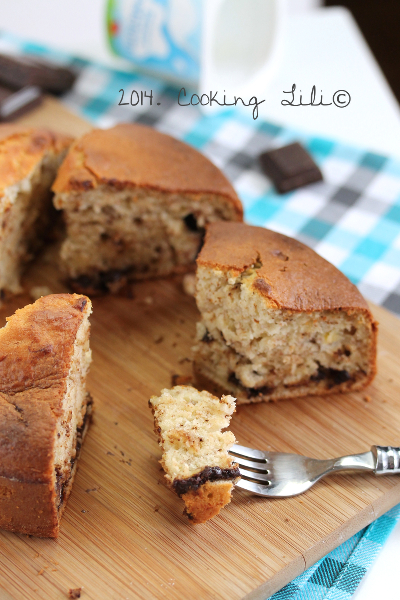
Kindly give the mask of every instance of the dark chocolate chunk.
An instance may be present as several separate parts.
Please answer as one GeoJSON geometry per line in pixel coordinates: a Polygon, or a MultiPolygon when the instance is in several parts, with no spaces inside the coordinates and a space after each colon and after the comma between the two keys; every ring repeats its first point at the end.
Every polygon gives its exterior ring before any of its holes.
{"type": "Polygon", "coordinates": [[[261,154],[260,159],[262,167],[267,176],[272,180],[276,188],[279,193],[285,193],[306,185],[323,179],[321,171],[308,152],[297,142],[280,148],[271,150],[261,154]]]}
{"type": "Polygon", "coordinates": [[[329,368],[319,365],[317,372],[311,377],[311,381],[319,382],[326,379],[328,388],[330,388],[345,382],[351,380],[351,377],[348,371],[329,368]]]}
{"type": "Polygon", "coordinates": [[[263,387],[255,388],[244,388],[247,392],[249,398],[251,398],[259,396],[266,396],[270,395],[274,391],[274,387],[266,386],[261,386],[263,387]]]}
{"type": "Polygon", "coordinates": [[[18,90],[26,86],[37,86],[44,90],[54,93],[61,93],[70,89],[75,81],[76,75],[71,69],[53,64],[44,60],[36,58],[24,56],[13,56],[0,54],[0,82],[4,85],[18,90]]]}
{"type": "Polygon", "coordinates": [[[35,86],[30,86],[22,88],[18,91],[14,91],[0,86],[0,121],[11,121],[18,117],[19,117],[37,106],[42,102],[43,96],[39,87],[35,86]]]}
{"type": "Polygon", "coordinates": [[[78,293],[84,293],[90,295],[100,295],[108,293],[112,288],[114,286],[122,288],[126,285],[130,270],[126,269],[124,270],[119,270],[99,271],[95,276],[81,275],[68,281],[71,288],[78,293]]]}
{"type": "Polygon", "coordinates": [[[248,398],[251,398],[263,395],[270,395],[274,390],[274,388],[269,386],[262,386],[258,388],[249,388],[244,386],[241,382],[232,371],[228,377],[228,381],[234,385],[238,387],[246,393],[248,398]]]}
{"type": "Polygon", "coordinates": [[[190,491],[196,491],[200,486],[209,481],[233,480],[240,476],[239,466],[226,469],[222,469],[218,466],[210,467],[207,466],[198,474],[186,479],[175,479],[173,483],[173,490],[180,496],[190,491]]]}
{"type": "Polygon", "coordinates": [[[231,372],[228,377],[228,382],[229,382],[237,386],[239,386],[243,387],[240,381],[236,376],[235,372],[231,372]]]}
{"type": "Polygon", "coordinates": [[[211,335],[207,329],[203,336],[201,340],[201,341],[206,343],[210,343],[215,340],[214,339],[211,335]]]}
{"type": "Polygon", "coordinates": [[[190,213],[184,217],[184,221],[186,225],[189,230],[195,232],[199,231],[196,218],[192,213],[190,213]]]}

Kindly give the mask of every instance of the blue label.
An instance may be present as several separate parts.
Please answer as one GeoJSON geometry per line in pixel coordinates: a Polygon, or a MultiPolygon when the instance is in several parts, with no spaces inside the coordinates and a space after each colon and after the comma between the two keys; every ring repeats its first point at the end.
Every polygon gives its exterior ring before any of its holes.
{"type": "Polygon", "coordinates": [[[201,32],[202,26],[202,0],[109,0],[107,17],[108,25],[109,40],[113,49],[117,54],[150,71],[166,76],[194,82],[198,80],[200,71],[201,32]]]}

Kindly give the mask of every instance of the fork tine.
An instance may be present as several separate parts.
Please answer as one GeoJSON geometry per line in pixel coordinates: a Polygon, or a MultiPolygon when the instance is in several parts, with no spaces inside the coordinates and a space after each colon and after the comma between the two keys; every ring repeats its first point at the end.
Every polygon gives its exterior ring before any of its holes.
{"type": "Polygon", "coordinates": [[[229,451],[233,455],[240,456],[244,458],[262,461],[266,461],[266,456],[264,452],[254,449],[246,447],[236,444],[234,444],[229,451]]]}
{"type": "Polygon", "coordinates": [[[268,472],[267,467],[267,465],[265,461],[261,462],[256,462],[244,459],[240,457],[236,456],[234,458],[236,463],[241,467],[245,467],[250,469],[254,469],[258,471],[258,472],[262,472],[266,473],[268,472]]]}
{"type": "Polygon", "coordinates": [[[236,484],[237,487],[241,488],[258,495],[266,496],[270,495],[270,486],[260,484],[244,479],[240,479],[236,484]]]}
{"type": "Polygon", "coordinates": [[[252,471],[247,470],[240,467],[240,475],[243,479],[244,478],[257,481],[265,484],[269,484],[270,482],[270,478],[268,472],[266,473],[259,473],[252,471]]]}

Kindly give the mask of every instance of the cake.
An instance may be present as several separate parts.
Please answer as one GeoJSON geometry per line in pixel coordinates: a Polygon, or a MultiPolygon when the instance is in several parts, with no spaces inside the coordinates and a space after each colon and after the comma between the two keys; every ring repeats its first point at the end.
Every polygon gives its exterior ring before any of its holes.
{"type": "Polygon", "coordinates": [[[234,434],[228,431],[220,432],[229,425],[231,416],[235,409],[235,399],[230,396],[224,396],[220,399],[205,391],[200,391],[188,386],[176,386],[171,389],[163,389],[159,397],[153,396],[148,403],[154,415],[155,430],[163,451],[161,462],[167,483],[177,495],[185,501],[185,513],[193,523],[203,523],[218,514],[225,505],[230,502],[233,486],[240,476],[239,469],[227,451],[235,442],[234,434]]]}
{"type": "Polygon", "coordinates": [[[42,537],[57,537],[61,517],[71,490],[81,446],[90,420],[92,401],[84,386],[91,359],[89,344],[89,316],[91,312],[91,302],[86,296],[59,294],[46,296],[23,308],[7,319],[7,325],[0,330],[0,528],[42,537]]]}
{"type": "Polygon", "coordinates": [[[242,220],[242,206],[234,190],[221,171],[204,156],[186,144],[151,128],[137,124],[120,124],[108,130],[92,130],[74,143],[60,169],[53,187],[55,194],[54,205],[63,211],[67,232],[61,251],[61,262],[72,287],[81,292],[116,292],[129,280],[166,275],[185,270],[194,262],[202,240],[205,224],[219,220],[242,220]]]}
{"type": "Polygon", "coordinates": [[[194,366],[200,382],[209,382],[211,390],[223,390],[234,395],[239,403],[245,403],[362,389],[370,383],[376,373],[376,348],[377,326],[365,301],[355,286],[336,268],[302,243],[273,231],[240,223],[214,223],[208,227],[203,248],[197,260],[196,302],[202,317],[197,327],[194,366]]]}
{"type": "Polygon", "coordinates": [[[50,218],[52,206],[50,189],[60,164],[72,139],[43,129],[27,128],[12,124],[1,124],[0,130],[0,296],[7,292],[16,293],[20,291],[20,277],[23,267],[40,245],[50,218]]]}

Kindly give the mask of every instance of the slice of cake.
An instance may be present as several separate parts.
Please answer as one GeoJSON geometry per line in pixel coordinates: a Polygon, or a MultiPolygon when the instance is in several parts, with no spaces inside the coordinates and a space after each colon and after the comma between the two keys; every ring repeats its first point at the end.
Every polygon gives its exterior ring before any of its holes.
{"type": "Polygon", "coordinates": [[[42,129],[25,128],[14,124],[2,124],[0,128],[0,297],[5,292],[16,293],[20,291],[20,274],[25,264],[41,244],[45,230],[49,223],[52,208],[50,188],[55,178],[57,170],[73,138],[71,138],[42,129]]]}
{"type": "Polygon", "coordinates": [[[230,396],[224,396],[220,399],[205,391],[200,392],[190,386],[176,386],[170,390],[164,389],[159,397],[153,396],[148,403],[154,415],[155,431],[159,438],[159,444],[164,449],[161,461],[168,484],[185,502],[185,513],[193,523],[203,523],[218,514],[225,505],[230,502],[232,489],[240,475],[239,468],[228,453],[229,448],[235,443],[234,434],[228,431],[222,433],[221,430],[227,428],[232,414],[235,410],[235,399],[230,396]]]}
{"type": "Polygon", "coordinates": [[[89,340],[91,302],[86,296],[60,294],[46,296],[17,311],[0,331],[0,528],[43,537],[57,537],[61,517],[71,490],[81,447],[90,419],[92,400],[86,391],[85,382],[91,359],[89,340]]]}
{"type": "Polygon", "coordinates": [[[56,194],[54,201],[56,208],[63,210],[67,228],[67,236],[61,249],[61,261],[74,289],[92,292],[117,291],[127,280],[165,275],[187,269],[194,262],[201,243],[205,225],[210,222],[220,220],[242,220],[242,206],[234,190],[221,171],[204,156],[188,145],[148,127],[137,124],[120,124],[108,130],[93,130],[74,143],[60,170],[53,187],[56,194]]]}
{"type": "Polygon", "coordinates": [[[195,370],[212,383],[235,396],[242,403],[362,389],[373,379],[376,371],[376,346],[377,326],[365,301],[355,286],[338,270],[308,247],[293,239],[266,229],[243,224],[214,223],[207,230],[205,243],[197,261],[196,299],[202,318],[197,327],[197,344],[195,348],[195,370]]]}

